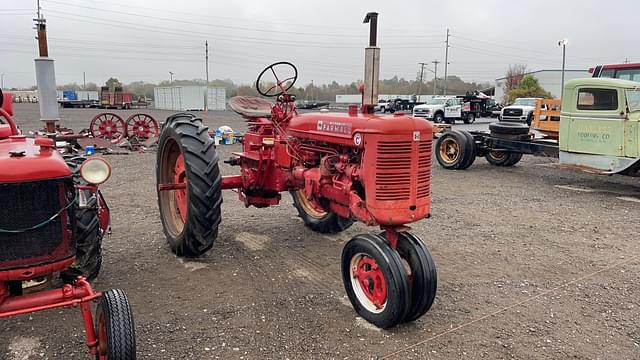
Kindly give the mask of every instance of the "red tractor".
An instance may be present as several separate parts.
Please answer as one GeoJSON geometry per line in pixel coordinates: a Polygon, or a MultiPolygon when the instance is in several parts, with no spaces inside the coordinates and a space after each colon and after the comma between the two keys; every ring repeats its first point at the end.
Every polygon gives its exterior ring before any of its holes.
{"type": "Polygon", "coordinates": [[[101,158],[63,155],[56,150],[56,137],[28,137],[21,135],[12,117],[11,97],[0,92],[0,201],[2,208],[0,219],[0,317],[7,317],[55,308],[80,306],[89,350],[98,359],[135,359],[135,339],[132,313],[127,297],[122,290],[115,289],[103,293],[95,291],[88,281],[97,276],[101,266],[101,238],[110,231],[109,209],[97,186],[107,180],[111,171],[109,164],[101,158]],[[90,304],[98,301],[95,322],[90,304]],[[59,287],[51,286],[57,282],[59,287]]]}
{"type": "Polygon", "coordinates": [[[379,225],[382,233],[357,235],[346,244],[342,253],[342,277],[347,294],[357,314],[379,327],[386,328],[417,319],[429,310],[435,298],[437,279],[435,265],[425,244],[405,225],[428,217],[430,212],[432,145],[432,123],[396,112],[393,116],[379,116],[372,113],[372,106],[363,106],[363,114],[353,105],[347,114],[325,113],[297,114],[294,96],[288,93],[298,77],[296,66],[286,62],[278,62],[264,69],[257,79],[257,90],[262,96],[275,98],[275,104],[260,98],[235,96],[228,104],[247,120],[248,130],[244,136],[242,150],[225,163],[241,168],[239,175],[221,177],[214,141],[200,118],[184,113],[171,115],[163,125],[160,136],[157,163],[157,191],[162,224],[171,249],[179,256],[193,257],[202,255],[212,248],[221,219],[222,189],[235,190],[245,206],[266,207],[279,204],[282,192],[290,192],[294,205],[306,226],[319,233],[339,233],[358,220],[370,226],[379,225]],[[265,82],[265,76],[274,76],[271,81],[265,82]]]}

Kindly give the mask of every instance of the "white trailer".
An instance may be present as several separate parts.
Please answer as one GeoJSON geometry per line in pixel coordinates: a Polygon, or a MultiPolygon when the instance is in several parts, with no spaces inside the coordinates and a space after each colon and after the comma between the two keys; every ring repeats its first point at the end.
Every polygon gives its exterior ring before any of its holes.
{"type": "Polygon", "coordinates": [[[201,111],[205,109],[205,94],[207,95],[208,107],[209,110],[226,110],[226,90],[223,88],[207,88],[203,86],[175,86],[173,87],[158,87],[154,88],[154,100],[156,109],[183,111],[201,111]]]}

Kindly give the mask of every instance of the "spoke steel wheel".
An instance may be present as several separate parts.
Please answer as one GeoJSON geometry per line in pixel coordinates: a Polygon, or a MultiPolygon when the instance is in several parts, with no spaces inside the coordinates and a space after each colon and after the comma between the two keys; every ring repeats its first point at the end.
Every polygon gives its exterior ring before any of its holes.
{"type": "Polygon", "coordinates": [[[141,140],[146,140],[150,138],[154,138],[158,137],[159,133],[159,126],[157,121],[151,116],[147,114],[141,113],[139,114],[134,114],[129,117],[126,122],[126,132],[128,137],[135,137],[141,140]]]}
{"type": "Polygon", "coordinates": [[[90,132],[93,137],[106,139],[107,140],[114,144],[119,143],[127,135],[125,122],[119,115],[112,113],[102,113],[95,116],[90,123],[90,132]]]}

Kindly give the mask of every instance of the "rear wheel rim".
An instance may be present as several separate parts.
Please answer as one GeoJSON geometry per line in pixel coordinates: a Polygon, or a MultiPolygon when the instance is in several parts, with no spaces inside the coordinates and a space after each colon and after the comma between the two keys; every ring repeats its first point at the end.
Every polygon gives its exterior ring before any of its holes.
{"type": "Polygon", "coordinates": [[[93,137],[102,138],[111,141],[112,143],[116,143],[122,140],[126,134],[126,125],[123,119],[118,116],[118,115],[110,113],[102,113],[93,118],[90,124],[90,132],[93,137]]]}
{"type": "Polygon", "coordinates": [[[454,139],[450,138],[445,138],[441,143],[439,147],[439,151],[441,159],[447,164],[451,164],[455,163],[458,159],[460,155],[460,148],[458,143],[454,139]]]}
{"type": "Polygon", "coordinates": [[[149,115],[145,114],[134,114],[127,119],[127,134],[130,136],[134,136],[140,139],[145,140],[154,137],[158,137],[159,130],[159,126],[157,122],[154,118],[149,115]]]}
{"type": "Polygon", "coordinates": [[[171,139],[165,144],[161,160],[160,177],[160,184],[171,184],[180,188],[160,191],[160,208],[167,230],[175,236],[179,235],[183,230],[188,214],[188,190],[187,185],[188,181],[184,157],[178,144],[171,139]]]}
{"type": "Polygon", "coordinates": [[[387,302],[387,286],[383,271],[374,259],[368,255],[363,253],[358,253],[351,258],[350,265],[350,274],[351,284],[355,295],[359,303],[368,311],[376,314],[381,313],[385,310],[387,302]]]}
{"type": "Polygon", "coordinates": [[[104,315],[103,316],[102,311],[99,315],[98,322],[98,347],[97,351],[98,351],[99,360],[107,360],[108,353],[107,350],[107,338],[106,323],[104,315]]]}
{"type": "Polygon", "coordinates": [[[503,152],[495,151],[491,151],[490,153],[489,151],[489,156],[495,161],[503,161],[507,157],[507,153],[503,152]]]}
{"type": "Polygon", "coordinates": [[[302,189],[298,190],[296,195],[299,201],[300,205],[307,214],[312,217],[317,219],[321,219],[325,217],[327,213],[320,205],[315,199],[310,199],[306,196],[305,191],[302,189]]]}

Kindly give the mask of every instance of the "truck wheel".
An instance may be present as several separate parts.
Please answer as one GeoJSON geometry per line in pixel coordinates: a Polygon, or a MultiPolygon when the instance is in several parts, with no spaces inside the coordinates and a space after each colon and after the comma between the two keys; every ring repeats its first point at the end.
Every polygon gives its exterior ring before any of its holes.
{"type": "MultiPolygon", "coordinates": [[[[86,201],[86,205],[75,210],[76,226],[75,230],[76,252],[76,259],[73,265],[60,273],[60,277],[63,282],[71,284],[76,280],[78,276],[82,276],[90,281],[95,279],[98,275],[100,271],[102,263],[102,255],[101,248],[103,236],[100,226],[100,220],[97,207],[98,205],[98,199],[88,190],[78,190],[80,196],[84,197],[86,201]]],[[[86,185],[86,183],[81,177],[79,173],[80,165],[87,159],[83,157],[67,157],[66,161],[72,173],[74,182],[79,185],[86,185]]]]}
{"type": "Polygon", "coordinates": [[[97,360],[136,360],[136,344],[134,323],[131,308],[126,294],[121,289],[113,289],[103,293],[97,308],[96,326],[98,341],[98,347],[96,357],[97,360]]]}
{"type": "Polygon", "coordinates": [[[392,249],[382,236],[367,234],[354,236],[345,246],[342,253],[342,279],[348,297],[356,312],[364,319],[381,328],[389,328],[397,325],[405,319],[411,304],[411,299],[408,279],[403,262],[398,252],[392,249]]]}
{"type": "Polygon", "coordinates": [[[435,114],[433,119],[434,123],[443,123],[444,119],[444,117],[442,113],[439,112],[435,114]]]}
{"type": "Polygon", "coordinates": [[[466,124],[471,124],[475,122],[475,114],[473,113],[468,113],[466,117],[463,118],[463,122],[466,124]]]}
{"type": "Polygon", "coordinates": [[[203,255],[211,248],[218,234],[218,229],[221,219],[221,205],[222,201],[221,178],[214,142],[208,134],[208,128],[202,124],[202,120],[192,115],[182,113],[170,116],[164,126],[159,139],[156,169],[158,203],[164,232],[172,251],[179,256],[195,257],[203,255]]]}
{"type": "Polygon", "coordinates": [[[428,250],[425,245],[418,237],[411,233],[407,232],[399,233],[399,239],[397,249],[402,259],[409,265],[410,273],[408,276],[411,290],[411,304],[403,322],[410,322],[419,318],[427,312],[431,307],[435,299],[437,288],[437,277],[436,266],[428,250]]]}
{"type": "Polygon", "coordinates": [[[532,113],[529,113],[527,117],[527,118],[526,122],[529,127],[530,127],[532,123],[533,115],[532,113]]]}
{"type": "Polygon", "coordinates": [[[523,155],[522,153],[513,153],[513,152],[509,154],[509,159],[507,160],[503,166],[508,167],[513,166],[518,163],[521,159],[523,155]]]}
{"type": "Polygon", "coordinates": [[[381,110],[382,113],[386,113],[386,108],[384,107],[382,107],[381,110]]]}
{"type": "Polygon", "coordinates": [[[438,138],[436,145],[436,158],[438,162],[443,168],[452,170],[455,169],[462,169],[470,161],[469,157],[476,157],[473,148],[476,146],[470,147],[469,140],[462,132],[456,131],[448,131],[438,138]]]}
{"type": "Polygon", "coordinates": [[[461,164],[458,168],[460,170],[464,170],[468,168],[475,162],[477,155],[477,150],[474,138],[468,131],[464,130],[458,131],[463,134],[467,139],[466,143],[467,153],[465,162],[461,164]]]}
{"type": "Polygon", "coordinates": [[[510,152],[502,151],[490,151],[485,155],[485,159],[492,165],[497,166],[507,166],[506,164],[510,161],[511,157],[511,153],[510,152]]]}
{"type": "Polygon", "coordinates": [[[296,191],[292,191],[291,194],[293,199],[293,203],[305,225],[314,231],[321,233],[338,233],[348,228],[353,224],[353,220],[342,217],[334,213],[325,211],[314,199],[308,199],[303,189],[296,191]]]}

